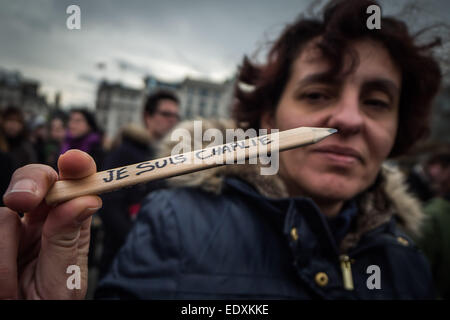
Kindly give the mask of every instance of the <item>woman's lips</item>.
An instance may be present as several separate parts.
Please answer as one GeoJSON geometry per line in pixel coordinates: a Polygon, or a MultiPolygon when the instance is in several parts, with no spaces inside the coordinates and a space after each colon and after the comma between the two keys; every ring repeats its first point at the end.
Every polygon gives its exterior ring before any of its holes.
{"type": "Polygon", "coordinates": [[[315,153],[331,161],[335,164],[340,165],[353,165],[357,163],[363,163],[363,159],[358,151],[354,149],[345,147],[337,146],[322,146],[324,147],[319,147],[312,150],[315,153]]]}
{"type": "Polygon", "coordinates": [[[358,161],[358,159],[352,156],[349,156],[335,153],[327,152],[319,152],[320,155],[325,157],[330,160],[335,164],[343,164],[347,165],[356,164],[358,161]]]}

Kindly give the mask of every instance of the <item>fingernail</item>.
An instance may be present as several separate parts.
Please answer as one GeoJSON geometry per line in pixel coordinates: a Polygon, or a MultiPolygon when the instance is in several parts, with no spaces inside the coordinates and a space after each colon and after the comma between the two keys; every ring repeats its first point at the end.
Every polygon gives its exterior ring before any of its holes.
{"type": "Polygon", "coordinates": [[[28,193],[37,194],[37,185],[33,180],[29,179],[24,179],[15,183],[9,192],[10,193],[28,193]]]}
{"type": "Polygon", "coordinates": [[[101,205],[100,207],[92,208],[88,208],[85,210],[90,211],[93,212],[91,211],[96,211],[100,209],[101,209],[101,205]]]}
{"type": "Polygon", "coordinates": [[[86,208],[82,213],[82,214],[77,217],[76,220],[80,224],[84,222],[87,218],[88,217],[92,215],[98,210],[102,207],[92,207],[90,208],[86,208]]]}

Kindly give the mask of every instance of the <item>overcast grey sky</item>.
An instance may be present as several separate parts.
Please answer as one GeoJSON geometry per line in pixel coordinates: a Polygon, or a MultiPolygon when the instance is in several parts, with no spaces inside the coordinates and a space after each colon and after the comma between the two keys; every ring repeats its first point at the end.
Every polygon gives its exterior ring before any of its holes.
{"type": "MultiPolygon", "coordinates": [[[[308,6],[310,0],[222,0],[131,0],[127,1],[109,0],[82,1],[54,0],[0,0],[0,68],[20,71],[24,77],[40,80],[42,92],[46,94],[52,103],[55,91],[61,91],[64,106],[85,104],[94,107],[97,81],[102,77],[138,88],[143,86],[142,79],[145,74],[152,74],[165,80],[180,80],[186,76],[222,81],[234,73],[244,54],[251,55],[266,41],[275,38],[286,24],[291,21],[308,6]],[[67,30],[66,25],[66,9],[72,3],[81,7],[81,30],[67,30]],[[103,71],[95,66],[101,62],[107,66],[103,71]],[[121,69],[119,65],[128,66],[121,69]]],[[[450,21],[450,1],[440,0],[428,0],[423,14],[440,20],[450,21]]],[[[400,5],[411,0],[385,0],[385,13],[395,12],[400,5]]]]}

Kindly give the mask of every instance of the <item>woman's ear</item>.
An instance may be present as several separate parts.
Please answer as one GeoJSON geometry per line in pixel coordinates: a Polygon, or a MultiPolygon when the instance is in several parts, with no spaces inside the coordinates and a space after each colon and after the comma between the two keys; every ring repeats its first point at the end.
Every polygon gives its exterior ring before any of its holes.
{"type": "Polygon", "coordinates": [[[275,115],[274,112],[270,111],[264,111],[261,116],[260,123],[261,128],[264,129],[268,129],[268,134],[274,127],[274,119],[275,115]]]}

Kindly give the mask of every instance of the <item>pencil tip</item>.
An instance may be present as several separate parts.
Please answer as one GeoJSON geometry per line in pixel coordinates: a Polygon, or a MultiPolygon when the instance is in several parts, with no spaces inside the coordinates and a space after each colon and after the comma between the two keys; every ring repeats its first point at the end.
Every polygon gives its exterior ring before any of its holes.
{"type": "Polygon", "coordinates": [[[327,130],[329,131],[327,132],[330,132],[332,134],[337,132],[339,130],[331,128],[327,130]]]}
{"type": "Polygon", "coordinates": [[[337,132],[339,130],[332,128],[319,128],[319,130],[314,130],[315,134],[314,143],[316,143],[337,132]]]}

